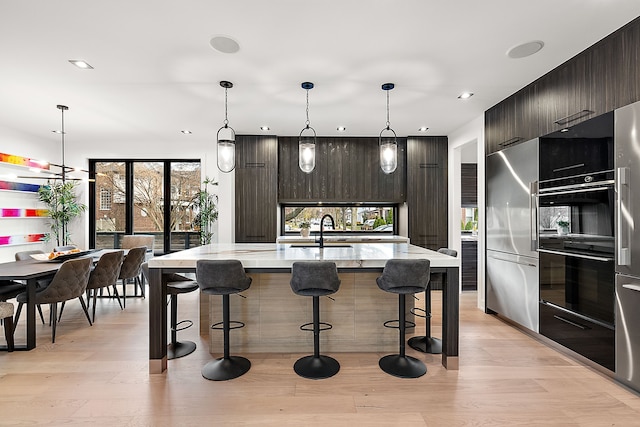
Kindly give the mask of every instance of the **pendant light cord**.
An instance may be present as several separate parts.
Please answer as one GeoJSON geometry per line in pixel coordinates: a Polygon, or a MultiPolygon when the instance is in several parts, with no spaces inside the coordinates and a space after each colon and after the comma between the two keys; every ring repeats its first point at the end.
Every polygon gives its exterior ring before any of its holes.
{"type": "Polygon", "coordinates": [[[228,90],[225,86],[225,118],[223,123],[225,128],[228,127],[227,107],[227,90],[228,90]]]}
{"type": "Polygon", "coordinates": [[[306,123],[306,128],[308,129],[310,124],[309,115],[309,89],[306,89],[306,120],[305,125],[306,123]]]}
{"type": "Polygon", "coordinates": [[[387,114],[386,129],[389,130],[390,128],[390,121],[389,100],[389,90],[386,90],[387,98],[387,114]]]}

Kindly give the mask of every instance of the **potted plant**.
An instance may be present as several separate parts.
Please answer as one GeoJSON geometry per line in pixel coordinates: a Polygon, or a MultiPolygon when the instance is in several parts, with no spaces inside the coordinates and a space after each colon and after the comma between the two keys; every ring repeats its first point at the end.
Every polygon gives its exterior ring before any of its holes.
{"type": "Polygon", "coordinates": [[[197,192],[192,203],[194,208],[197,212],[192,222],[193,227],[200,230],[200,241],[201,245],[210,244],[213,234],[213,225],[218,217],[218,211],[217,207],[218,197],[217,195],[209,192],[208,185],[215,186],[219,184],[208,177],[202,182],[203,188],[197,192]]]}
{"type": "Polygon", "coordinates": [[[56,246],[64,246],[71,243],[68,225],[73,219],[81,215],[87,209],[86,205],[78,202],[75,192],[77,183],[74,181],[48,183],[40,187],[38,191],[39,200],[47,205],[48,215],[50,219],[50,223],[51,233],[46,235],[45,241],[55,240],[56,246]]]}
{"type": "Polygon", "coordinates": [[[558,227],[557,230],[559,235],[569,234],[569,227],[570,223],[564,220],[560,220],[556,223],[558,227]]]}
{"type": "Polygon", "coordinates": [[[309,237],[310,233],[310,224],[308,221],[304,221],[299,224],[300,228],[300,233],[302,237],[309,237]]]}

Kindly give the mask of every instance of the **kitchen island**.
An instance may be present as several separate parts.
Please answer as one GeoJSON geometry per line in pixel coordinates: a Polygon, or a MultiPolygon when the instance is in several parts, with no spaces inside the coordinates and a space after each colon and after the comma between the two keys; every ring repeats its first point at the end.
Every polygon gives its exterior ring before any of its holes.
{"type": "MultiPolygon", "coordinates": [[[[323,318],[334,325],[334,330],[322,337],[330,347],[322,347],[332,352],[367,351],[387,351],[393,339],[397,350],[397,331],[384,328],[379,320],[397,319],[397,297],[379,290],[375,282],[388,259],[430,259],[432,272],[444,272],[447,279],[443,287],[442,306],[442,333],[443,345],[442,364],[449,369],[458,369],[459,277],[459,259],[405,243],[348,244],[343,247],[296,247],[289,244],[212,244],[153,258],[149,262],[150,272],[149,343],[150,373],[161,373],[167,369],[167,314],[165,273],[178,272],[194,272],[198,259],[238,259],[253,279],[251,288],[244,293],[248,298],[233,298],[232,317],[247,322],[247,327],[233,331],[234,348],[243,352],[260,351],[299,351],[297,345],[304,345],[304,351],[308,351],[307,341],[313,338],[298,330],[300,324],[309,321],[310,311],[307,299],[293,294],[288,283],[291,266],[296,261],[323,260],[336,262],[340,275],[341,289],[334,295],[335,301],[323,301],[323,318]],[[275,350],[264,347],[270,343],[275,350]],[[305,316],[301,323],[297,316],[305,316]]],[[[221,308],[218,300],[212,305],[203,297],[206,315],[202,316],[202,321],[208,324],[221,308]]],[[[220,348],[213,339],[210,352],[220,348]]]]}

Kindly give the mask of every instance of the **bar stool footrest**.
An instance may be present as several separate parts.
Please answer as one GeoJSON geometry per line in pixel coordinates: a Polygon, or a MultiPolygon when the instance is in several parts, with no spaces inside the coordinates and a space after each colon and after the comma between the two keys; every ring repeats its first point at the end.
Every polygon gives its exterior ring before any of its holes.
{"type": "MultiPolygon", "coordinates": [[[[230,330],[237,329],[245,327],[245,323],[244,323],[240,321],[230,321],[229,331],[230,330]]],[[[211,329],[219,330],[223,330],[224,329],[223,324],[223,322],[216,322],[218,323],[214,323],[211,327],[211,329]]]]}
{"type": "Polygon", "coordinates": [[[432,317],[431,313],[427,313],[426,310],[423,309],[419,307],[415,307],[410,310],[410,312],[411,314],[418,317],[425,318],[430,318],[432,317]]]}
{"type": "Polygon", "coordinates": [[[311,379],[322,379],[332,377],[340,370],[339,362],[330,356],[321,355],[317,357],[313,356],[306,356],[297,360],[294,365],[294,370],[300,377],[311,379]]]}
{"type": "Polygon", "coordinates": [[[171,328],[172,331],[176,331],[176,332],[184,330],[189,328],[193,326],[193,321],[186,319],[176,323],[175,328],[171,328]],[[186,324],[185,326],[181,326],[182,324],[186,324]]]}
{"type": "Polygon", "coordinates": [[[442,340],[437,338],[432,337],[420,336],[416,336],[408,339],[408,345],[412,348],[423,353],[436,354],[442,354],[442,340]]]}
{"type": "MultiPolygon", "coordinates": [[[[313,322],[309,322],[304,324],[300,326],[300,330],[313,332],[314,331],[313,326],[313,322]]],[[[320,327],[318,331],[323,331],[332,329],[332,324],[331,324],[324,322],[319,322],[320,327]]]]}
{"type": "Polygon", "coordinates": [[[391,375],[402,378],[418,378],[426,373],[427,369],[424,363],[417,359],[410,356],[402,356],[398,354],[394,354],[385,356],[379,360],[379,367],[385,372],[391,375]]]}
{"type": "MultiPolygon", "coordinates": [[[[397,325],[392,325],[392,323],[397,322],[399,322],[398,318],[393,320],[388,320],[383,323],[384,327],[388,328],[399,329],[399,324],[397,325]]],[[[405,327],[408,328],[412,328],[416,326],[417,325],[413,322],[408,320],[405,320],[405,327]]]]}

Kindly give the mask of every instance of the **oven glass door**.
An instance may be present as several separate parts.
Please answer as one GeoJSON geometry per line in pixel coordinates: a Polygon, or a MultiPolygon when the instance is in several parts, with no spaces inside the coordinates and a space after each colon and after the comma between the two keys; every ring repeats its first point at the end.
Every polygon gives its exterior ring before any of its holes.
{"type": "Polygon", "coordinates": [[[613,259],[615,255],[614,220],[615,194],[613,185],[608,184],[572,189],[566,189],[559,191],[540,191],[538,198],[539,251],[595,256],[604,260],[613,259]]]}
{"type": "Polygon", "coordinates": [[[551,304],[600,322],[613,326],[614,322],[614,260],[600,261],[586,257],[563,255],[541,252],[539,260],[540,270],[540,298],[543,303],[551,304]]]}

